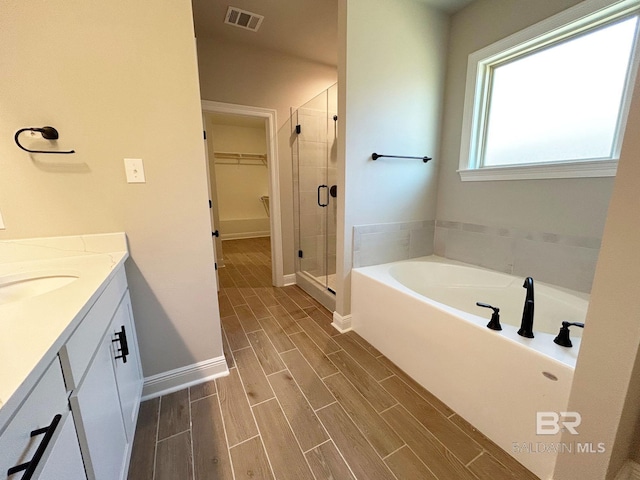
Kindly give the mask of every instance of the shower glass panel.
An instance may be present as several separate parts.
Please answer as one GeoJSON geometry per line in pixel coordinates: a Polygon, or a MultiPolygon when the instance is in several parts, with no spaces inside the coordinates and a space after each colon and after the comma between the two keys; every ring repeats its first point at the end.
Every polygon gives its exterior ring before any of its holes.
{"type": "Polygon", "coordinates": [[[337,131],[337,85],[334,85],[299,108],[292,114],[294,137],[293,157],[296,240],[296,248],[298,253],[296,273],[315,287],[335,295],[336,251],[336,230],[337,192],[337,147],[336,143],[337,131]]]}

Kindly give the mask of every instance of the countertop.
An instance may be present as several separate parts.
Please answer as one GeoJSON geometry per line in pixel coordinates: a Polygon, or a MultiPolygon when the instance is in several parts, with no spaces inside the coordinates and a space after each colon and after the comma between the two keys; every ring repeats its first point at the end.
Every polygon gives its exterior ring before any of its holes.
{"type": "Polygon", "coordinates": [[[70,283],[48,292],[22,299],[0,303],[0,431],[35,385],[84,316],[129,255],[124,232],[104,234],[0,241],[0,286],[21,276],[48,275],[52,274],[69,276],[70,283]]]}

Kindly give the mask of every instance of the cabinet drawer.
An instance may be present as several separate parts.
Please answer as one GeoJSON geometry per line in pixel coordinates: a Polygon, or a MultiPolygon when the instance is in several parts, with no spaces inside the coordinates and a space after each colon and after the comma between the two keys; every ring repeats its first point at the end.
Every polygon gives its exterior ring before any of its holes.
{"type": "Polygon", "coordinates": [[[60,351],[60,357],[68,391],[77,388],[102,338],[119,303],[127,288],[127,282],[124,268],[121,268],[114,277],[83,319],[66,344],[60,351]]]}
{"type": "Polygon", "coordinates": [[[42,469],[36,478],[39,480],[86,480],[86,475],[77,437],[73,418],[70,411],[65,419],[61,420],[59,427],[59,435],[52,442],[55,440],[49,456],[43,464],[42,469]]]}
{"type": "MultiPolygon", "coordinates": [[[[61,414],[64,420],[69,412],[66,390],[60,364],[57,357],[48,368],[35,387],[0,436],[0,479],[21,479],[21,473],[8,476],[7,472],[10,468],[30,461],[33,457],[45,434],[31,436],[31,432],[48,427],[56,415],[61,414]]],[[[51,441],[46,449],[50,451],[53,445],[51,441]]],[[[42,460],[49,454],[46,450],[42,460]]],[[[59,424],[58,429],[63,425],[59,424]]]]}

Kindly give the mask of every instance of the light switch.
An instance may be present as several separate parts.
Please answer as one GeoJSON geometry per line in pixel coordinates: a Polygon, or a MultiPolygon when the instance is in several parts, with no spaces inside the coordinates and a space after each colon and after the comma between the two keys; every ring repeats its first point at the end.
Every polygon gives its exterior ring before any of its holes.
{"type": "Polygon", "coordinates": [[[5,228],[5,226],[1,212],[0,213],[0,230],[4,230],[5,228]]]}
{"type": "Polygon", "coordinates": [[[125,158],[124,161],[127,180],[128,183],[146,183],[144,172],[143,163],[142,159],[125,158]]]}

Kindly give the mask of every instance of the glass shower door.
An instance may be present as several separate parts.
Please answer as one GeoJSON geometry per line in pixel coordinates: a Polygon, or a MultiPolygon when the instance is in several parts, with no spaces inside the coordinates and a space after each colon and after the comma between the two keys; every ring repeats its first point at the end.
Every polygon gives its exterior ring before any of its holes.
{"type": "Polygon", "coordinates": [[[335,293],[335,287],[331,281],[335,276],[335,250],[336,198],[331,195],[336,193],[335,180],[335,161],[332,174],[330,167],[330,159],[335,148],[334,123],[333,114],[329,114],[328,92],[324,92],[296,110],[294,114],[297,147],[294,152],[294,176],[297,184],[296,219],[298,254],[298,271],[323,288],[335,293]]]}

